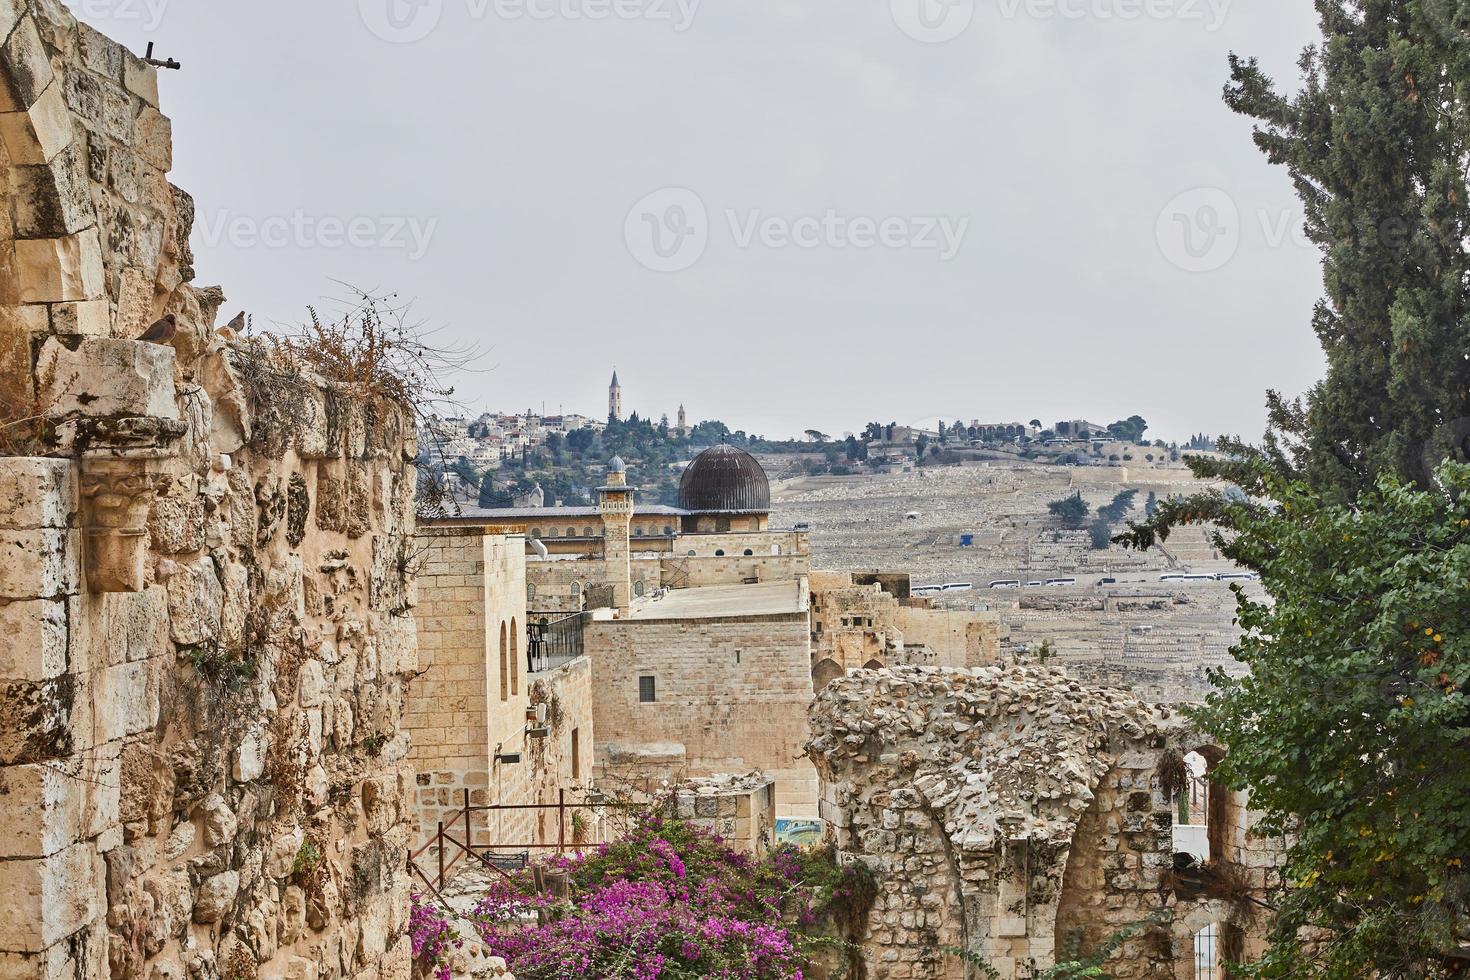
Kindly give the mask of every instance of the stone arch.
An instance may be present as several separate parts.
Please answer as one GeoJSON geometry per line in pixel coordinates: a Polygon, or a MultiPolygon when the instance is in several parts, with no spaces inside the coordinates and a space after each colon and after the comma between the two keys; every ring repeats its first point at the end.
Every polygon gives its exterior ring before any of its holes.
{"type": "Polygon", "coordinates": [[[845,675],[843,668],[834,660],[829,657],[819,662],[813,669],[812,675],[814,689],[819,693],[832,681],[845,675]]]}
{"type": "Polygon", "coordinates": [[[880,659],[874,658],[864,664],[864,669],[873,670],[883,669],[886,666],[880,659]]]}

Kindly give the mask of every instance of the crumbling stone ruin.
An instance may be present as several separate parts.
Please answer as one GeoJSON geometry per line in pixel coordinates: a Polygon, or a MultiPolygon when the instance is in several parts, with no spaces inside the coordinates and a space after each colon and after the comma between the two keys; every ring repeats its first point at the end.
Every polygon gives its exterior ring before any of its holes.
{"type": "Polygon", "coordinates": [[[159,112],[155,69],[72,17],[58,0],[0,0],[0,129],[7,202],[0,234],[0,714],[0,978],[56,978],[407,977],[406,793],[413,789],[400,722],[405,680],[417,665],[407,542],[413,537],[414,431],[398,406],[303,371],[287,370],[215,324],[222,292],[191,286],[191,199],[169,184],[170,124],[159,112]],[[162,321],[153,343],[133,339],[162,321]]]}
{"type": "Polygon", "coordinates": [[[962,959],[945,950],[965,950],[1006,978],[1024,977],[1054,964],[1075,931],[1088,951],[1133,925],[1139,927],[1107,966],[1116,978],[1194,978],[1198,935],[1208,933],[1211,964],[1240,956],[1257,941],[1256,901],[1277,885],[1278,846],[1248,834],[1249,816],[1240,798],[1211,787],[1207,829],[1209,853],[1201,866],[1176,855],[1175,820],[1180,763],[1187,752],[1220,759],[1182,716],[1121,691],[1087,688],[1055,668],[1012,662],[969,670],[908,666],[861,672],[831,681],[814,704],[809,752],[822,780],[822,815],[835,830],[841,860],[864,860],[876,872],[882,887],[862,940],[868,976],[959,979],[970,976],[962,959]]]}

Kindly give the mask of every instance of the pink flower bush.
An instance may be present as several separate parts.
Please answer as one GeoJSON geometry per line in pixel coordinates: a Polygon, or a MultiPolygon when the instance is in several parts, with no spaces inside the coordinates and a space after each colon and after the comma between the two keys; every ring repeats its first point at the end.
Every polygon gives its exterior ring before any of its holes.
{"type": "Polygon", "coordinates": [[[571,904],[558,907],[507,882],[496,883],[472,915],[490,951],[506,959],[519,980],[569,980],[591,976],[611,980],[689,980],[714,977],[724,980],[801,980],[812,948],[821,940],[787,927],[787,920],[806,926],[817,924],[841,874],[829,862],[786,848],[760,862],[681,822],[647,815],[627,836],[579,859],[556,859],[551,865],[570,874],[574,897],[571,904]]]}
{"type": "Polygon", "coordinates": [[[408,931],[411,940],[413,960],[426,972],[431,972],[440,980],[451,980],[451,971],[448,963],[450,949],[461,947],[462,941],[440,909],[417,893],[411,893],[411,904],[408,931]]]}

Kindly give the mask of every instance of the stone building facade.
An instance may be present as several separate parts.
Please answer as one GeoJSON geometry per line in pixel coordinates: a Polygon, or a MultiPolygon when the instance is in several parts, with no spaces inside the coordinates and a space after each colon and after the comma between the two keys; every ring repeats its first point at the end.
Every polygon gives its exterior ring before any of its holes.
{"type": "Polygon", "coordinates": [[[747,595],[747,590],[786,590],[782,586],[691,589],[688,605],[672,605],[627,619],[595,620],[588,628],[586,640],[592,663],[599,780],[657,786],[658,780],[759,770],[775,781],[775,805],[782,818],[816,816],[816,772],[801,755],[812,697],[806,595],[794,590],[767,606],[764,596],[747,595]]]}
{"type": "Polygon", "coordinates": [[[821,814],[833,829],[841,860],[865,861],[877,874],[881,888],[862,941],[868,976],[960,980],[970,975],[963,960],[945,951],[962,948],[1008,980],[1051,966],[1074,932],[1087,950],[1134,926],[1137,930],[1107,966],[1113,977],[1194,980],[1197,960],[1215,969],[1228,957],[1241,960],[1259,949],[1262,922],[1251,899],[1264,898],[1278,886],[1282,847],[1250,834],[1251,817],[1241,798],[1211,787],[1208,864],[1185,872],[1176,861],[1175,804],[1167,784],[1168,761],[1194,752],[1219,759],[1181,716],[1117,690],[1088,689],[1058,670],[1017,662],[969,670],[905,667],[860,672],[829,683],[813,707],[810,753],[821,777],[821,814]]]}
{"type": "Polygon", "coordinates": [[[171,126],[159,110],[156,71],[49,0],[0,0],[0,125],[6,205],[0,225],[0,634],[0,896],[0,978],[408,977],[406,848],[410,835],[408,741],[400,732],[405,680],[417,667],[406,549],[414,530],[414,429],[397,406],[273,361],[214,329],[222,292],[190,285],[192,200],[168,182],[171,126]],[[133,340],[165,313],[176,317],[176,336],[161,344],[133,340]]]}
{"type": "Polygon", "coordinates": [[[996,614],[937,607],[931,599],[910,596],[908,575],[901,573],[863,573],[815,571],[811,575],[811,634],[814,684],[819,691],[828,681],[854,670],[906,664],[953,667],[974,667],[994,662],[999,654],[999,620],[996,614]]]}
{"type": "MultiPolygon", "coordinates": [[[[420,650],[420,673],[410,690],[404,726],[414,744],[409,757],[416,769],[418,840],[425,841],[442,821],[455,825],[467,799],[471,806],[556,804],[563,789],[575,805],[591,782],[594,742],[590,661],[584,656],[568,660],[530,659],[526,603],[524,538],[490,534],[478,528],[430,527],[419,532],[418,587],[421,600],[415,610],[420,650]]],[[[550,811],[474,812],[471,827],[475,844],[550,844],[567,830],[550,811]]]]}

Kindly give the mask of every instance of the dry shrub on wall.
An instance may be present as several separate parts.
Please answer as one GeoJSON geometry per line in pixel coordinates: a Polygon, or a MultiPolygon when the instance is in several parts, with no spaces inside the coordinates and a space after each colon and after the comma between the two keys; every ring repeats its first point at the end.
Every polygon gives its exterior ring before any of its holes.
{"type": "MultiPolygon", "coordinates": [[[[371,421],[385,401],[399,406],[419,431],[436,440],[436,418],[460,408],[453,398],[455,389],[444,380],[451,374],[472,369],[481,352],[476,345],[441,346],[431,342],[435,332],[410,316],[410,305],[399,301],[397,294],[374,294],[346,285],[349,296],[340,315],[325,318],[315,307],[308,307],[308,320],[303,324],[246,341],[256,360],[264,360],[263,381],[271,373],[299,376],[308,371],[337,386],[338,394],[361,401],[371,421]]],[[[441,516],[455,509],[440,479],[429,473],[421,473],[417,489],[419,511],[426,516],[441,516]]],[[[381,424],[368,424],[369,439],[380,435],[381,424]]]]}

